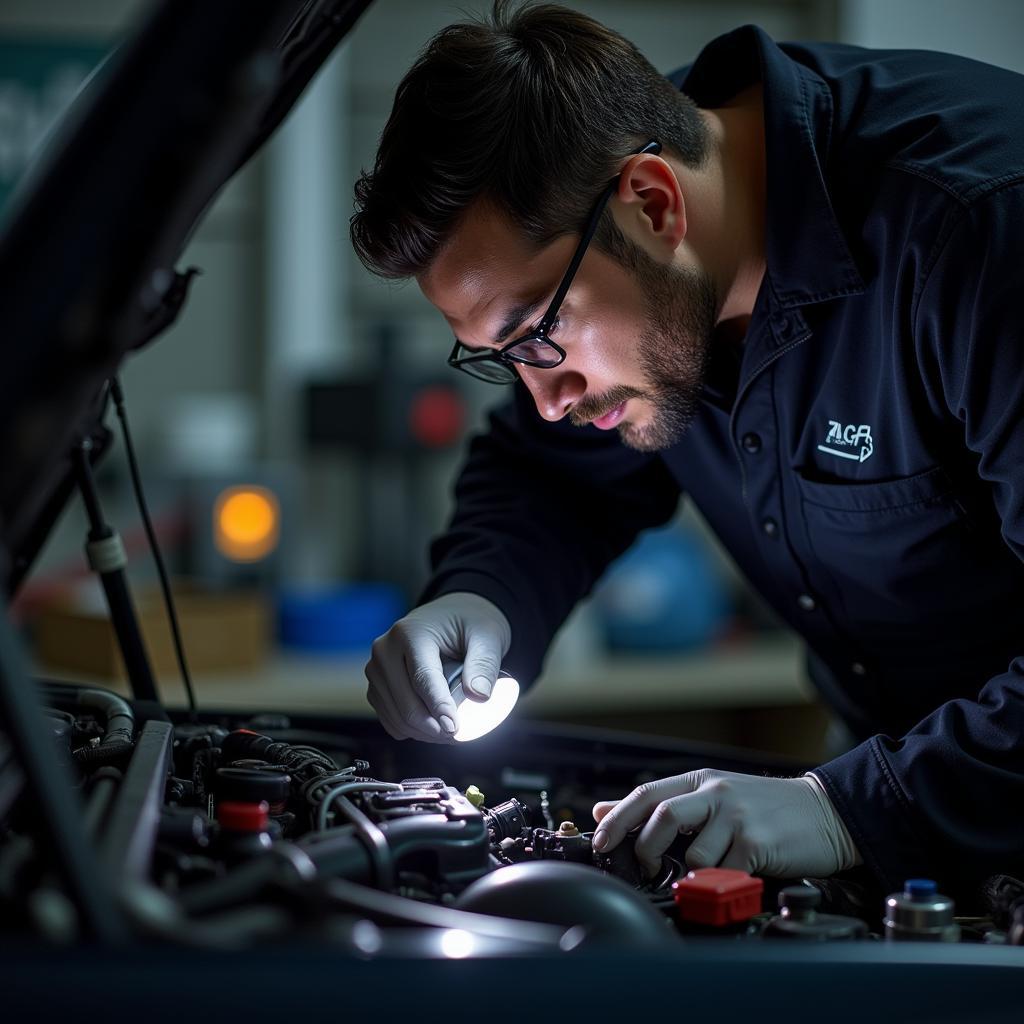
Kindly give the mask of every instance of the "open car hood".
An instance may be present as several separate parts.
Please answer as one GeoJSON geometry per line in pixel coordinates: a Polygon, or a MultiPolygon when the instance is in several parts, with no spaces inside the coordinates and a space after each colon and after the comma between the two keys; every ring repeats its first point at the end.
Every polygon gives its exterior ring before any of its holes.
{"type": "Polygon", "coordinates": [[[304,88],[371,0],[160,0],[96,73],[58,129],[43,159],[18,193],[0,240],[0,520],[0,589],[12,594],[50,531],[74,484],[68,452],[78,438],[92,436],[98,453],[106,435],[100,423],[101,394],[127,353],[149,341],[173,322],[186,299],[190,277],[174,269],[186,243],[219,189],[254,155],[294,105],[304,88]]]}

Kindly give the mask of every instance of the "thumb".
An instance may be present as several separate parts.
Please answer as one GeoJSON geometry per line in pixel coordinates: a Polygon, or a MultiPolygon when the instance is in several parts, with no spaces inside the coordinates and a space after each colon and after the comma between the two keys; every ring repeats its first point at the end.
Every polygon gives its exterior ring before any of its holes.
{"type": "Polygon", "coordinates": [[[500,669],[500,652],[496,638],[478,632],[470,635],[467,645],[462,676],[463,692],[471,699],[477,701],[486,701],[490,696],[500,669]]]}
{"type": "Polygon", "coordinates": [[[600,822],[620,801],[601,801],[594,805],[592,812],[595,822],[600,822]]]}

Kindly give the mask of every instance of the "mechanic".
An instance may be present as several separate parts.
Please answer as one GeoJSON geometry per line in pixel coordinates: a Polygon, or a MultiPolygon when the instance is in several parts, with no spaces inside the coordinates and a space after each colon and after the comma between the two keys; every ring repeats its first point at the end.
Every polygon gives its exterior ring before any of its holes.
{"type": "Polygon", "coordinates": [[[471,447],[457,486],[454,519],[432,549],[433,575],[419,605],[373,645],[367,696],[392,737],[446,741],[455,723],[439,657],[465,659],[465,689],[484,700],[502,662],[524,681],[535,679],[553,634],[611,561],[643,530],[670,519],[683,492],[691,497],[755,587],[808,645],[810,676],[857,744],[802,778],[772,779],[705,770],[654,782],[596,808],[595,848],[609,849],[640,824],[637,854],[651,872],[678,831],[698,831],[686,861],[774,876],[824,876],[864,863],[889,890],[922,873],[964,893],[998,871],[1024,876],[1024,670],[1021,612],[1024,607],[1024,343],[1019,312],[1024,290],[1024,77],[961,57],[917,51],[874,51],[838,44],[778,44],[750,25],[710,42],[693,65],[665,79],[623,38],[575,11],[498,3],[488,21],[449,26],[434,38],[402,82],[372,170],[358,180],[351,236],[362,262],[385,278],[413,277],[456,334],[450,365],[514,390],[471,447]]]}

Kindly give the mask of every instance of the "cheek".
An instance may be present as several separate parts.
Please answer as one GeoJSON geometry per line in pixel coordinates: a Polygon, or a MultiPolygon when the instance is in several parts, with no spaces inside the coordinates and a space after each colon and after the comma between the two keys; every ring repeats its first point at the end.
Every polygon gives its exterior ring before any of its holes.
{"type": "Polygon", "coordinates": [[[601,319],[582,323],[575,334],[573,344],[585,362],[588,373],[617,384],[630,382],[623,377],[631,377],[635,374],[640,331],[635,322],[618,310],[611,309],[601,319]]]}

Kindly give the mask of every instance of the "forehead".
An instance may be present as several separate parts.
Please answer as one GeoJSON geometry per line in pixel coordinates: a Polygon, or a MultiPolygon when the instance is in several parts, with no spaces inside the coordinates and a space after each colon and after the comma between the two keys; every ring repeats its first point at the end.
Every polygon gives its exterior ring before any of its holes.
{"type": "Polygon", "coordinates": [[[417,280],[425,297],[443,313],[459,337],[469,341],[478,341],[494,326],[493,322],[511,304],[532,300],[553,292],[570,258],[574,242],[569,236],[540,249],[504,214],[489,203],[478,201],[461,218],[451,236],[431,265],[417,280]]]}

